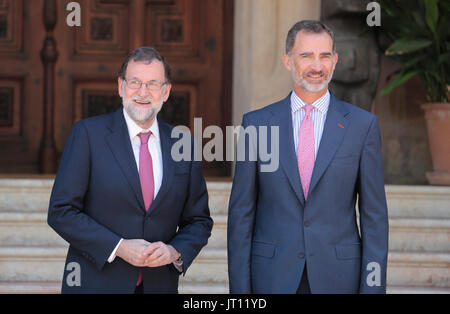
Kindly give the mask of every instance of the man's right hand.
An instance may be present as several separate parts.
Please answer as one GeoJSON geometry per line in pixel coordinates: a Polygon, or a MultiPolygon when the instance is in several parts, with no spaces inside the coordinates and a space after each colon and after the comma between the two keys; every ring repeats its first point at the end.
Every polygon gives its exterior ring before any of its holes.
{"type": "Polygon", "coordinates": [[[119,246],[116,252],[116,256],[121,258],[130,264],[134,266],[141,267],[145,266],[145,262],[147,255],[143,255],[145,250],[151,243],[146,241],[142,239],[134,239],[128,240],[124,239],[119,246]]]}

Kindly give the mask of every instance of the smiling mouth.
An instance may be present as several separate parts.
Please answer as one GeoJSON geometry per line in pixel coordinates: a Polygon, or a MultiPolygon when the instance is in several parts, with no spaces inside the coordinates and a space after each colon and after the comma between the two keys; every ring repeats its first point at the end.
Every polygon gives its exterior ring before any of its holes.
{"type": "Polygon", "coordinates": [[[324,74],[307,74],[306,77],[307,77],[314,80],[323,79],[325,77],[324,74]]]}
{"type": "Polygon", "coordinates": [[[151,101],[143,100],[134,100],[135,103],[143,105],[147,105],[151,103],[151,101]]]}
{"type": "Polygon", "coordinates": [[[318,74],[313,75],[306,75],[306,80],[313,84],[320,83],[324,82],[326,80],[326,76],[322,74],[317,75],[318,74]]]}

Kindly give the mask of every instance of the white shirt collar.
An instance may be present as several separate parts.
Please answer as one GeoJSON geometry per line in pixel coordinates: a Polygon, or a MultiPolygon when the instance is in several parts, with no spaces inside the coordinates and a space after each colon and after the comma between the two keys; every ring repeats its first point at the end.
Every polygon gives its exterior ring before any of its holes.
{"type": "Polygon", "coordinates": [[[151,131],[153,136],[157,139],[158,143],[160,140],[160,136],[158,123],[157,116],[155,119],[152,125],[149,129],[143,129],[138,125],[136,123],[128,114],[125,109],[124,107],[123,109],[124,117],[126,122],[130,138],[132,139],[137,136],[140,132],[145,133],[151,131]]]}
{"type": "MultiPolygon", "coordinates": [[[[330,93],[328,89],[327,92],[320,98],[311,104],[312,105],[322,113],[326,113],[327,112],[330,100],[330,93]]],[[[299,110],[304,106],[306,105],[301,98],[297,96],[294,90],[293,89],[291,96],[291,107],[292,113],[293,113],[299,110]]]]}

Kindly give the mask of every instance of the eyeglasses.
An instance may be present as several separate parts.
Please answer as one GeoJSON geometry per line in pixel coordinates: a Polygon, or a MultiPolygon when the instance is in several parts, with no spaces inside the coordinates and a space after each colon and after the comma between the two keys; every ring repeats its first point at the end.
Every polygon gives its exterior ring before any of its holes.
{"type": "Polygon", "coordinates": [[[127,85],[130,89],[137,90],[141,89],[142,85],[144,84],[146,88],[150,90],[151,91],[159,91],[162,87],[163,86],[167,84],[167,82],[160,82],[156,80],[149,81],[144,83],[139,80],[135,79],[129,80],[124,79],[127,85]]]}

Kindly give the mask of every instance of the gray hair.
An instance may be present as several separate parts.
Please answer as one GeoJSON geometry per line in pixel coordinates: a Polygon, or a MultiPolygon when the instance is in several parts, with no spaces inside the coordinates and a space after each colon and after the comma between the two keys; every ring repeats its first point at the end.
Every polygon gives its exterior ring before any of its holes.
{"type": "Polygon", "coordinates": [[[128,64],[130,61],[139,62],[143,62],[149,64],[155,59],[163,63],[164,68],[165,72],[165,76],[167,83],[171,84],[171,69],[165,59],[155,48],[151,47],[140,47],[131,52],[127,57],[121,67],[119,74],[119,78],[125,79],[128,64]]]}
{"type": "Polygon", "coordinates": [[[310,33],[314,33],[319,34],[325,32],[331,37],[333,45],[332,48],[334,54],[336,51],[335,38],[332,30],[322,22],[314,20],[305,20],[298,22],[292,26],[287,35],[286,42],[286,54],[290,54],[295,42],[298,32],[303,31],[310,33]]]}

